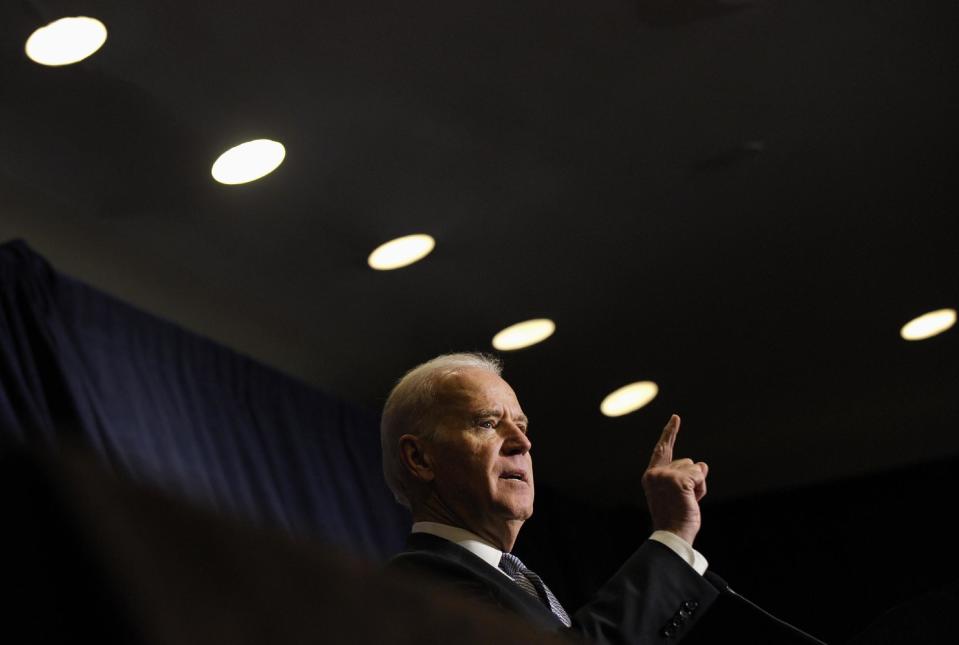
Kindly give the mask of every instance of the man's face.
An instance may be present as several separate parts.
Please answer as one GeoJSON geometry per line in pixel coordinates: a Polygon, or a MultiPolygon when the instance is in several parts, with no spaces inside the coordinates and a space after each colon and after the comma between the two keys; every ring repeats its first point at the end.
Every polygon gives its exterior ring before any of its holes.
{"type": "Polygon", "coordinates": [[[487,528],[506,521],[523,523],[533,512],[534,488],[530,441],[527,436],[527,420],[511,387],[499,376],[482,369],[466,369],[446,377],[437,387],[437,423],[435,435],[430,442],[434,453],[434,490],[441,500],[464,523],[464,527],[482,536],[489,535],[487,528]]]}

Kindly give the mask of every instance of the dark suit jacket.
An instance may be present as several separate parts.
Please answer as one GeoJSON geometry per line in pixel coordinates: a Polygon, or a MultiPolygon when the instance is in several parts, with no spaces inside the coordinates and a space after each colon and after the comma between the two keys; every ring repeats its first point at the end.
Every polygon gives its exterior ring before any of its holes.
{"type": "MultiPolygon", "coordinates": [[[[658,542],[647,540],[585,606],[571,613],[572,625],[568,632],[599,643],[674,643],[692,628],[719,596],[719,591],[668,548],[658,542]]],[[[406,550],[390,560],[387,568],[429,575],[437,584],[522,616],[539,627],[555,631],[566,629],[547,607],[481,559],[452,542],[430,534],[418,533],[409,536],[406,550]]]]}

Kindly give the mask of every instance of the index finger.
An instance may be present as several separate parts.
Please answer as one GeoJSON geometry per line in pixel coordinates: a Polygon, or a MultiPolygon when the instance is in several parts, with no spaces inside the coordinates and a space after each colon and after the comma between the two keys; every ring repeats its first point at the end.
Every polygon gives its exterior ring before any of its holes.
{"type": "Polygon", "coordinates": [[[680,416],[673,414],[664,428],[662,433],[658,441],[655,446],[649,463],[649,467],[663,466],[667,465],[673,461],[673,449],[680,424],[680,416]]]}

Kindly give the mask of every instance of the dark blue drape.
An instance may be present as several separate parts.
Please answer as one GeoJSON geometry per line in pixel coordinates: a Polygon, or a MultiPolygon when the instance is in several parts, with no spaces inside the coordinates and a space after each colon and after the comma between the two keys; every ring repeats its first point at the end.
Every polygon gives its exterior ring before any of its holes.
{"type": "Polygon", "coordinates": [[[54,448],[64,441],[79,441],[93,449],[110,467],[129,476],[217,510],[283,529],[296,536],[317,537],[376,558],[397,551],[408,528],[408,514],[393,501],[383,480],[380,465],[377,415],[350,405],[177,326],[140,311],[58,272],[20,240],[0,245],[0,422],[3,432],[22,442],[54,448]]]}

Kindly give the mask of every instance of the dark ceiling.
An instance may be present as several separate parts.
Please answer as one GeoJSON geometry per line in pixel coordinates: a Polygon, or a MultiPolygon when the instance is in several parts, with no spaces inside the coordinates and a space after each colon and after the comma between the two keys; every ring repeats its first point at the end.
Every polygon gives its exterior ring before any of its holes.
{"type": "Polygon", "coordinates": [[[710,462],[711,497],[727,498],[859,475],[959,455],[959,369],[956,330],[917,344],[900,340],[899,327],[918,313],[959,304],[957,152],[958,6],[952,1],[872,0],[843,1],[572,0],[123,2],[6,0],[0,10],[2,144],[0,148],[0,239],[23,238],[60,270],[358,404],[378,409],[393,381],[411,366],[444,351],[489,348],[491,335],[506,325],[541,315],[556,320],[557,333],[539,346],[506,355],[506,373],[531,418],[538,482],[578,496],[615,504],[639,499],[639,480],[651,446],[671,411],[684,416],[679,452],[710,462]],[[35,28],[64,15],[97,16],[111,31],[104,49],[79,65],[48,69],[27,61],[22,44],[35,28]],[[262,181],[228,188],[209,179],[212,160],[231,145],[257,137],[277,139],[287,147],[286,163],[262,181]],[[425,261],[402,270],[374,273],[364,262],[376,244],[414,231],[433,234],[439,246],[425,261]],[[662,392],[651,405],[624,418],[605,419],[597,404],[613,388],[642,378],[658,381],[662,392]]]}

